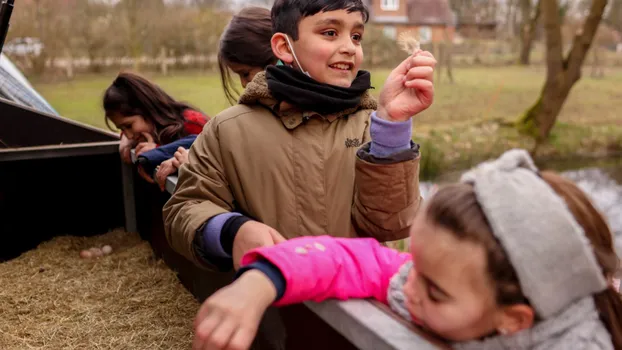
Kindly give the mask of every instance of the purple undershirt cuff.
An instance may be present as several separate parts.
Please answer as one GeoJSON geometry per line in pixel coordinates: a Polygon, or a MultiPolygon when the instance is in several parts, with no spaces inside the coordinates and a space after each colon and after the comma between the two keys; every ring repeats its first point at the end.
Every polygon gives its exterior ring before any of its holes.
{"type": "Polygon", "coordinates": [[[375,110],[371,115],[371,129],[370,127],[371,139],[370,154],[375,157],[380,158],[386,158],[402,151],[409,150],[411,147],[412,135],[412,119],[402,122],[393,122],[377,117],[375,110]]]}
{"type": "Polygon", "coordinates": [[[226,258],[231,258],[231,256],[225,252],[222,247],[220,238],[223,227],[229,218],[243,215],[237,213],[224,213],[211,218],[204,227],[202,233],[204,241],[204,247],[205,253],[211,256],[226,258]]]}

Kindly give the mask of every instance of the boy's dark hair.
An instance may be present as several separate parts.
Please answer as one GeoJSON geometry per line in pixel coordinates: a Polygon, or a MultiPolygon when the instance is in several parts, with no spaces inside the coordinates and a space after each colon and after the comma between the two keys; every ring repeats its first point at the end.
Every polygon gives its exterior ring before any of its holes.
{"type": "Polygon", "coordinates": [[[218,59],[221,80],[227,99],[233,104],[236,100],[236,95],[239,95],[234,86],[230,72],[228,68],[228,63],[233,63],[265,68],[269,65],[276,63],[277,59],[274,55],[271,47],[272,25],[270,10],[259,7],[248,7],[243,9],[232,18],[221,38],[218,59]]]}
{"type": "Polygon", "coordinates": [[[291,36],[294,40],[298,40],[298,25],[301,19],[323,12],[341,10],[346,10],[350,13],[355,12],[361,12],[364,22],[367,23],[369,16],[369,11],[362,0],[276,0],[271,11],[273,33],[283,33],[291,36]]]}

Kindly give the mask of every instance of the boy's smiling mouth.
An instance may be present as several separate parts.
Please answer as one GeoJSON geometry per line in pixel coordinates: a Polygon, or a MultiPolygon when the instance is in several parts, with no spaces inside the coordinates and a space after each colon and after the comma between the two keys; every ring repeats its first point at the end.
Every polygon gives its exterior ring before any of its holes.
{"type": "Polygon", "coordinates": [[[330,68],[343,71],[350,71],[353,69],[354,65],[353,63],[345,62],[339,62],[329,65],[330,68]]]}

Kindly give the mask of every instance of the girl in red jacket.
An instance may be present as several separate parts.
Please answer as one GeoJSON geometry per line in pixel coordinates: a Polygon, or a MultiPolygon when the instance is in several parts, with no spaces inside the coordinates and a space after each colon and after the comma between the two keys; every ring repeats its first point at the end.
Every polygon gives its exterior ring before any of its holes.
{"type": "MultiPolygon", "coordinates": [[[[107,125],[111,121],[121,132],[121,141],[119,149],[122,159],[127,163],[131,163],[130,150],[135,147],[137,156],[161,145],[171,143],[187,136],[199,134],[209,118],[197,109],[185,103],[177,101],[155,84],[137,74],[122,71],[104,93],[103,104],[107,125]]],[[[153,182],[150,176],[141,171],[142,176],[149,181],[153,182]]]]}

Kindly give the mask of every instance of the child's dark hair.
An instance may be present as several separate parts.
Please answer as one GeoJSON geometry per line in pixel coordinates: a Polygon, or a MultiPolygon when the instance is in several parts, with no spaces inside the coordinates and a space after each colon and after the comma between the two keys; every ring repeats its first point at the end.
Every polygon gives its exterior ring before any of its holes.
{"type": "MultiPolygon", "coordinates": [[[[452,232],[459,238],[483,244],[487,255],[487,267],[490,279],[496,287],[496,297],[498,305],[530,304],[522,293],[516,272],[509,261],[504,249],[495,238],[483,211],[477,200],[473,187],[467,184],[454,184],[442,188],[432,197],[426,210],[428,219],[452,232]]],[[[554,172],[545,171],[541,173],[542,179],[563,199],[590,241],[599,264],[606,278],[611,278],[618,268],[618,259],[614,249],[613,236],[604,218],[592,204],[584,192],[573,183],[554,172]]],[[[608,329],[615,349],[622,349],[622,300],[620,295],[611,286],[604,291],[593,296],[602,322],[608,329]]]]}
{"type": "Polygon", "coordinates": [[[369,16],[369,11],[362,0],[276,0],[272,8],[272,23],[273,33],[283,33],[291,36],[294,40],[298,40],[298,25],[301,19],[314,15],[321,12],[341,10],[346,10],[350,13],[355,12],[361,12],[364,22],[367,23],[369,16]]]}
{"type": "Polygon", "coordinates": [[[187,135],[184,126],[186,121],[183,115],[184,110],[189,109],[198,110],[185,103],[177,101],[155,84],[140,75],[129,72],[121,72],[107,89],[104,94],[103,102],[106,118],[106,123],[110,127],[109,120],[110,116],[119,115],[125,117],[139,115],[154,124],[156,132],[155,138],[158,143],[165,144],[172,142],[187,135]]]}
{"type": "Polygon", "coordinates": [[[270,14],[270,10],[260,7],[248,7],[243,9],[233,17],[221,37],[218,57],[218,61],[222,84],[227,98],[232,104],[235,103],[238,92],[233,85],[230,71],[227,64],[233,63],[247,65],[253,67],[260,67],[264,68],[269,65],[276,63],[277,59],[274,55],[271,47],[272,29],[272,23],[270,14]]]}

